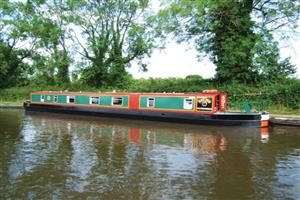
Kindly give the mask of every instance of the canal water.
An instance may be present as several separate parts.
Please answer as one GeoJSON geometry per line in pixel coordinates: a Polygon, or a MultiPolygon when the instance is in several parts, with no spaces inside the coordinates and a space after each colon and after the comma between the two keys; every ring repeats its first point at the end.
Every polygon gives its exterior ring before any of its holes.
{"type": "Polygon", "coordinates": [[[300,128],[278,126],[267,129],[202,126],[183,124],[95,117],[31,112],[25,114],[23,110],[15,110],[3,109],[0,113],[0,199],[231,199],[300,199],[300,128]]]}

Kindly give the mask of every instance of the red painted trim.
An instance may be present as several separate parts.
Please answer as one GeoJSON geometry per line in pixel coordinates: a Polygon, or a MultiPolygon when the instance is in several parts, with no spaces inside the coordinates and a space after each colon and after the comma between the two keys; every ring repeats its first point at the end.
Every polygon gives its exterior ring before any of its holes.
{"type": "Polygon", "coordinates": [[[214,114],[214,112],[202,112],[191,110],[183,110],[171,109],[167,109],[151,108],[140,108],[140,110],[153,111],[167,112],[182,113],[188,113],[201,114],[201,115],[205,114],[210,115],[214,114]]]}
{"type": "Polygon", "coordinates": [[[228,103],[227,105],[228,99],[227,94],[223,93],[220,94],[219,105],[219,110],[221,111],[229,109],[228,108],[228,103]]]}
{"type": "Polygon", "coordinates": [[[187,110],[181,109],[183,110],[175,109],[169,109],[153,108],[139,108],[140,110],[153,111],[169,112],[178,112],[182,113],[180,112],[191,113],[195,113],[194,110],[187,110]]]}

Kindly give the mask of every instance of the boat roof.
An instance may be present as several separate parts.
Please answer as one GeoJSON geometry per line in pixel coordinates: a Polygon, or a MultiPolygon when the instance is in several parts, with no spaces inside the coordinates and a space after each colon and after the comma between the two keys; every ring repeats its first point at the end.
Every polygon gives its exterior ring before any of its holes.
{"type": "Polygon", "coordinates": [[[150,95],[157,96],[187,96],[206,95],[217,95],[222,93],[215,90],[210,90],[212,91],[207,91],[192,93],[177,93],[173,92],[169,93],[165,92],[159,93],[144,93],[126,92],[104,92],[98,91],[100,92],[86,92],[78,91],[80,92],[64,91],[40,91],[30,92],[33,94],[60,94],[79,95],[92,95],[90,94],[97,95],[135,95],[133,94],[139,95],[143,95],[152,96],[150,95]]]}

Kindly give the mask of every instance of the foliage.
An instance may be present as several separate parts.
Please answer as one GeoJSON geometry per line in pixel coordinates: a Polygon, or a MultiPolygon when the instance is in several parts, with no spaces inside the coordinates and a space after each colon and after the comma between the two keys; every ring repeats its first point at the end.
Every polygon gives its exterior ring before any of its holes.
{"type": "Polygon", "coordinates": [[[288,37],[287,30],[293,31],[297,25],[300,11],[300,2],[292,0],[283,1],[277,0],[272,1],[266,0],[243,0],[239,1],[233,0],[224,0],[216,1],[212,0],[188,1],[173,0],[168,2],[166,8],[161,10],[159,16],[158,27],[168,33],[173,33],[179,41],[194,41],[197,50],[203,55],[208,55],[211,61],[217,66],[216,72],[216,78],[220,81],[234,81],[242,83],[254,83],[262,80],[267,77],[274,77],[274,72],[281,77],[285,78],[295,72],[295,67],[290,64],[289,59],[280,61],[279,56],[278,44],[274,42],[273,35],[275,33],[281,36],[281,40],[288,37]]]}
{"type": "Polygon", "coordinates": [[[8,87],[18,85],[26,85],[28,82],[28,75],[31,71],[30,67],[24,63],[24,59],[30,56],[30,50],[23,48],[16,48],[22,42],[23,38],[17,31],[18,22],[12,23],[12,19],[18,19],[18,15],[14,11],[15,7],[8,1],[1,1],[0,4],[0,88],[8,87]]]}
{"type": "Polygon", "coordinates": [[[191,75],[193,76],[188,76],[184,79],[180,78],[165,78],[167,79],[161,78],[160,78],[138,79],[134,80],[132,85],[129,88],[130,91],[137,92],[194,92],[201,91],[205,89],[210,89],[207,87],[210,87],[208,83],[202,79],[202,77],[198,75],[191,75]]]}
{"type": "Polygon", "coordinates": [[[69,14],[65,1],[61,0],[47,0],[43,1],[37,0],[32,0],[25,3],[19,3],[18,6],[22,14],[20,30],[24,32],[34,45],[33,67],[36,69],[35,78],[41,82],[41,80],[50,81],[52,82],[44,82],[44,84],[50,84],[55,82],[62,83],[67,83],[70,81],[69,74],[69,67],[72,60],[68,48],[67,41],[69,37],[68,26],[68,22],[66,18],[69,14]]]}
{"type": "MultiPolygon", "coordinates": [[[[115,1],[111,0],[107,1],[100,1],[93,0],[89,1],[70,1],[70,5],[73,10],[73,23],[79,26],[83,32],[80,39],[75,32],[74,37],[75,42],[79,45],[82,50],[81,54],[89,61],[90,65],[82,69],[81,79],[83,83],[93,86],[113,86],[122,87],[128,78],[128,74],[126,69],[134,59],[141,61],[145,54],[149,56],[154,45],[154,35],[152,29],[145,19],[148,13],[147,9],[148,5],[148,0],[132,0],[128,1],[124,0],[115,1]]],[[[141,63],[142,68],[145,69],[145,65],[141,63]]]]}
{"type": "Polygon", "coordinates": [[[24,55],[25,52],[20,50],[14,50],[13,47],[9,46],[5,44],[0,42],[0,88],[2,88],[19,85],[19,86],[26,85],[27,81],[26,71],[29,70],[29,66],[22,62],[23,59],[26,54],[24,55]]]}
{"type": "MultiPolygon", "coordinates": [[[[272,35],[268,34],[263,34],[261,38],[257,40],[255,48],[256,53],[254,57],[253,67],[256,72],[260,75],[260,79],[263,80],[268,80],[271,82],[283,81],[287,77],[292,74],[296,73],[296,67],[290,63],[290,58],[286,58],[282,60],[279,60],[280,54],[277,42],[273,40],[272,35]]],[[[258,80],[255,81],[258,82],[258,80]]]]}

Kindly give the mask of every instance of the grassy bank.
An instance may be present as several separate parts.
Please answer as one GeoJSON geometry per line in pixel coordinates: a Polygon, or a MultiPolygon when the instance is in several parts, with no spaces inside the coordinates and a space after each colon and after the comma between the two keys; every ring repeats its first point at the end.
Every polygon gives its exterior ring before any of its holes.
{"type": "MultiPolygon", "coordinates": [[[[258,101],[263,101],[265,105],[264,109],[271,113],[284,114],[300,114],[300,79],[290,79],[280,83],[252,85],[233,84],[225,84],[216,83],[211,80],[205,80],[197,76],[192,76],[184,79],[178,78],[173,78],[163,79],[159,78],[153,79],[140,79],[134,80],[124,89],[120,90],[116,89],[118,91],[143,92],[198,92],[207,89],[216,89],[220,91],[228,93],[229,97],[229,102],[258,101]]],[[[22,102],[28,99],[31,91],[66,91],[64,90],[72,91],[112,91],[114,88],[98,88],[77,84],[67,84],[69,85],[53,86],[30,86],[4,89],[0,89],[0,105],[5,105],[9,106],[22,105],[22,102]]]]}

